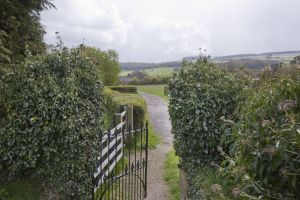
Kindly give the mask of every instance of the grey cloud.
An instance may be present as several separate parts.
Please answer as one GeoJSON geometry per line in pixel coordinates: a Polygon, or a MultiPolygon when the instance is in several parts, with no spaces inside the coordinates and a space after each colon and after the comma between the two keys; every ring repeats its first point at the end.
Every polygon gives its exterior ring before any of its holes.
{"type": "Polygon", "coordinates": [[[100,0],[88,0],[84,1],[76,0],[68,0],[60,1],[56,0],[54,3],[58,9],[47,11],[42,14],[42,22],[46,27],[47,34],[45,38],[48,43],[55,43],[54,31],[59,31],[66,44],[70,46],[79,45],[85,37],[85,43],[103,49],[115,49],[119,52],[121,61],[134,61],[155,62],[173,60],[179,60],[183,57],[197,54],[199,47],[208,49],[211,55],[222,55],[240,53],[255,53],[268,51],[299,50],[299,42],[300,26],[298,12],[300,1],[296,0],[221,0],[191,0],[187,1],[177,0],[100,0]]]}

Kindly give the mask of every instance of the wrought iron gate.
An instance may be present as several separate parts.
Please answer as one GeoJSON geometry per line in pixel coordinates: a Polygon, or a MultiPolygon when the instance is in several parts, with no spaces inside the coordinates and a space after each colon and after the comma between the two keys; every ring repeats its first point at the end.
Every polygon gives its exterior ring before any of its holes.
{"type": "MultiPolygon", "coordinates": [[[[109,131],[101,137],[100,153],[101,153],[97,160],[97,169],[95,173],[93,182],[94,186],[94,199],[99,200],[140,200],[145,198],[147,194],[147,174],[148,152],[148,123],[144,127],[142,124],[140,129],[136,130],[131,130],[131,128],[126,126],[126,121],[121,120],[121,122],[113,129],[109,131]]],[[[121,113],[121,118],[126,117],[126,112],[121,113]]]]}

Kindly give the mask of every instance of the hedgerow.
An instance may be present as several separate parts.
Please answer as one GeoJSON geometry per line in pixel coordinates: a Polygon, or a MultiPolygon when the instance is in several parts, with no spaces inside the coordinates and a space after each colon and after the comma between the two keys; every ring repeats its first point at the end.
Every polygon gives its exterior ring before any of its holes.
{"type": "Polygon", "coordinates": [[[1,77],[0,84],[0,104],[5,113],[1,115],[0,124],[0,172],[1,182],[27,176],[37,176],[60,192],[62,199],[88,199],[92,193],[91,176],[94,169],[96,158],[99,152],[99,135],[102,131],[103,115],[103,99],[99,68],[91,63],[89,59],[82,56],[81,48],[68,49],[59,44],[52,52],[30,60],[20,66],[11,69],[9,73],[1,77]]]}
{"type": "MultiPolygon", "coordinates": [[[[123,93],[116,91],[110,89],[110,88],[106,87],[104,90],[105,101],[107,106],[107,113],[110,113],[108,117],[108,118],[112,119],[109,121],[113,121],[113,116],[115,112],[120,112],[120,108],[121,110],[123,106],[130,105],[134,106],[133,107],[133,127],[139,129],[144,122],[146,117],[147,112],[147,108],[146,103],[142,96],[138,94],[130,93],[123,93]]],[[[113,127],[113,123],[112,125],[111,123],[110,128],[113,127]]]]}
{"type": "Polygon", "coordinates": [[[272,199],[297,199],[300,195],[300,130],[300,69],[292,69],[291,71],[282,70],[275,73],[268,71],[264,72],[255,86],[249,91],[248,98],[237,108],[239,113],[239,120],[236,122],[232,122],[232,130],[229,136],[231,139],[230,154],[225,156],[225,160],[221,168],[221,175],[232,181],[233,187],[236,197],[247,196],[252,196],[253,198],[272,199]]]}
{"type": "MultiPolygon", "coordinates": [[[[175,138],[174,145],[176,152],[182,159],[181,165],[189,163],[195,165],[204,165],[214,161],[219,162],[221,157],[217,150],[220,145],[222,120],[220,120],[221,117],[234,118],[234,112],[236,105],[242,97],[241,93],[246,79],[239,78],[226,70],[221,69],[210,63],[203,61],[199,61],[195,63],[186,63],[178,74],[174,75],[169,85],[170,95],[169,102],[170,100],[169,109],[172,126],[172,132],[175,138]]],[[[240,75],[244,76],[242,72],[240,75]]]]}
{"type": "Polygon", "coordinates": [[[268,69],[256,80],[250,80],[244,73],[230,72],[217,68],[212,64],[198,60],[198,63],[185,65],[179,74],[173,77],[170,86],[170,116],[172,121],[176,152],[181,157],[181,167],[187,171],[190,184],[190,199],[297,199],[299,195],[300,182],[299,178],[300,170],[300,83],[300,72],[299,68],[278,71],[274,72],[268,69]]]}

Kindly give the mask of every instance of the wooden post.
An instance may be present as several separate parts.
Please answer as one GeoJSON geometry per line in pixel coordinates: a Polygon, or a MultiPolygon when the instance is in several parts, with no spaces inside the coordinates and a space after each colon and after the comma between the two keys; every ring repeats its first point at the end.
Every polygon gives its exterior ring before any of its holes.
{"type": "Polygon", "coordinates": [[[128,105],[127,108],[127,121],[128,125],[126,126],[128,131],[128,127],[131,127],[132,131],[134,127],[133,126],[133,106],[132,105],[128,105]]]}
{"type": "Polygon", "coordinates": [[[116,126],[120,123],[122,122],[122,117],[120,113],[116,113],[115,116],[115,126],[116,126]]]}
{"type": "Polygon", "coordinates": [[[129,128],[128,123],[128,105],[127,105],[125,106],[124,107],[124,111],[126,111],[125,120],[126,124],[125,125],[125,131],[128,131],[128,126],[129,128]]]}

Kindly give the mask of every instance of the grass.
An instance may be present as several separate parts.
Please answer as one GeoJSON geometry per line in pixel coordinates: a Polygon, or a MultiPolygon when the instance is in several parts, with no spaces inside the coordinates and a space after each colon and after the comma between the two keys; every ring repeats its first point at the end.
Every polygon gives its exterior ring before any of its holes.
{"type": "MultiPolygon", "coordinates": [[[[119,102],[117,103],[122,103],[123,105],[130,104],[134,106],[138,106],[145,109],[146,111],[146,104],[144,99],[140,94],[128,93],[122,93],[115,91],[112,90],[108,88],[105,88],[104,91],[105,94],[113,97],[114,101],[119,102]]],[[[147,112],[145,118],[148,122],[148,128],[149,138],[148,136],[149,142],[149,149],[154,149],[161,141],[161,137],[160,139],[159,134],[155,133],[150,117],[148,113],[147,112]]]]}
{"type": "Polygon", "coordinates": [[[142,86],[137,86],[138,90],[139,91],[145,93],[147,93],[161,97],[161,98],[167,102],[168,102],[168,96],[164,95],[164,87],[167,85],[140,85],[142,86]]]}
{"type": "Polygon", "coordinates": [[[146,104],[143,98],[139,94],[131,93],[121,93],[117,91],[112,90],[107,87],[105,87],[104,90],[104,94],[113,97],[113,98],[114,101],[119,103],[123,105],[125,105],[130,104],[134,106],[134,105],[144,107],[146,106],[146,104]]]}
{"type": "Polygon", "coordinates": [[[20,180],[18,181],[7,183],[4,185],[0,185],[0,199],[3,200],[40,200],[42,197],[42,190],[41,183],[40,185],[37,181],[25,180],[20,180]]]}
{"type": "Polygon", "coordinates": [[[175,155],[175,152],[173,148],[167,155],[167,157],[164,164],[164,179],[167,183],[169,187],[169,189],[171,196],[171,200],[178,200],[180,199],[179,190],[179,168],[178,170],[179,157],[175,155]]]}
{"type": "Polygon", "coordinates": [[[158,68],[146,69],[142,71],[144,72],[150,76],[157,77],[167,77],[171,76],[174,71],[174,69],[170,67],[159,67],[161,68],[158,68]]]}
{"type": "Polygon", "coordinates": [[[120,74],[118,75],[121,76],[126,76],[130,73],[135,72],[132,70],[121,70],[120,74]]]}
{"type": "Polygon", "coordinates": [[[150,118],[149,113],[147,113],[146,118],[146,119],[148,122],[148,138],[149,144],[148,142],[149,148],[150,149],[154,149],[158,146],[157,145],[161,143],[162,141],[158,133],[155,132],[152,122],[150,118]]]}

